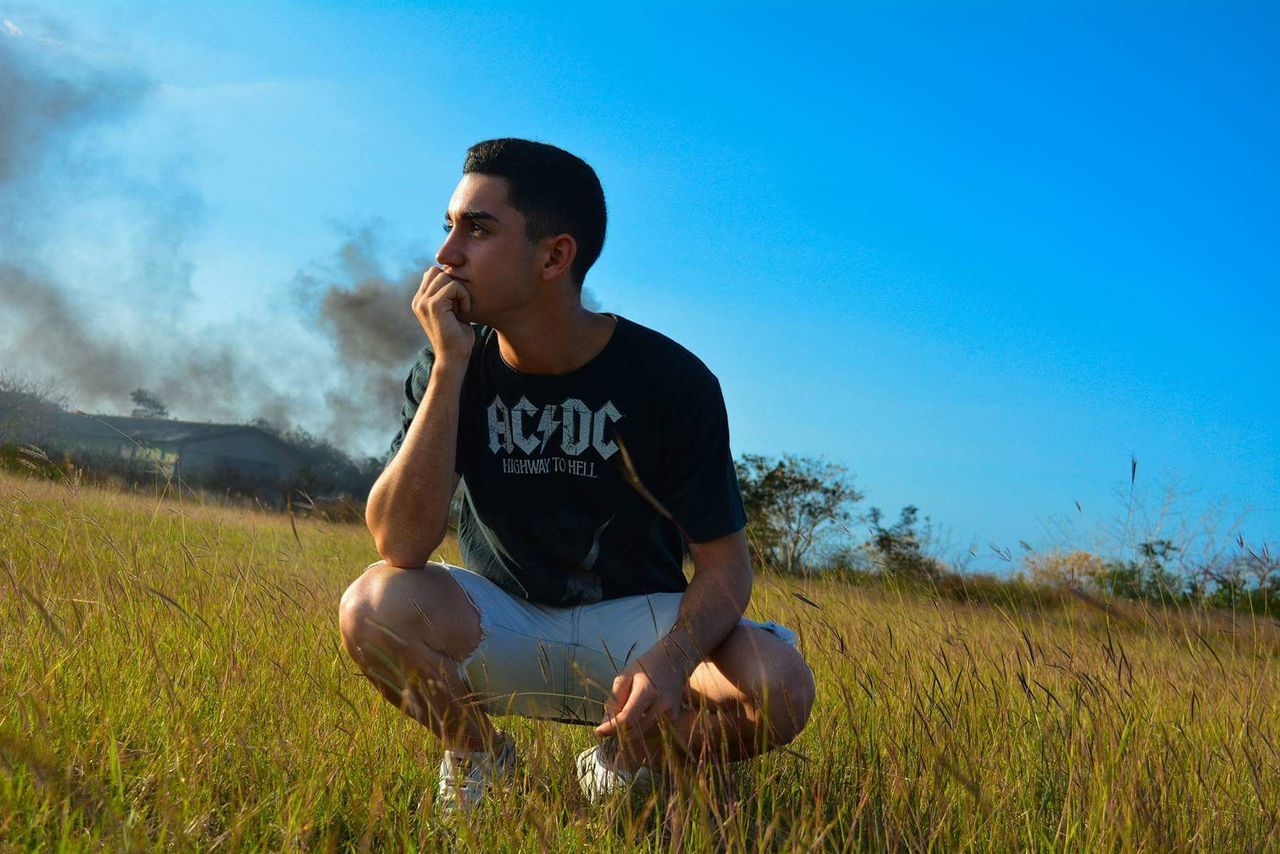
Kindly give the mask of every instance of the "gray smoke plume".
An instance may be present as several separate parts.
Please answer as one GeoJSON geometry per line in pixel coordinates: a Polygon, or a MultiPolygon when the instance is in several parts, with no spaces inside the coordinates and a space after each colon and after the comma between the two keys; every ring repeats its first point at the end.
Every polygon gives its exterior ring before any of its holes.
{"type": "Polygon", "coordinates": [[[6,19],[0,32],[0,246],[7,255],[32,246],[31,239],[39,235],[59,194],[52,193],[57,175],[74,171],[69,150],[81,132],[99,123],[115,121],[133,111],[145,95],[147,83],[131,71],[89,68],[54,53],[62,52],[32,39],[6,19]]]}
{"type": "Polygon", "coordinates": [[[340,447],[389,440],[397,428],[396,415],[403,393],[403,383],[415,354],[427,343],[426,335],[412,311],[411,302],[429,261],[423,260],[397,277],[386,276],[376,259],[377,227],[367,226],[350,235],[337,252],[331,267],[314,266],[297,274],[294,285],[296,298],[304,311],[315,316],[337,351],[339,382],[324,393],[329,417],[324,434],[340,447]]]}
{"type": "Polygon", "coordinates": [[[232,344],[222,343],[176,352],[174,342],[155,338],[134,342],[93,332],[77,319],[83,310],[55,283],[28,269],[0,262],[0,348],[5,366],[22,365],[73,381],[77,390],[72,402],[80,408],[93,408],[85,401],[101,401],[117,409],[140,384],[155,392],[161,399],[203,420],[243,420],[247,412],[277,424],[291,425],[292,403],[268,386],[254,367],[247,363],[232,344]],[[167,361],[162,367],[152,363],[156,353],[164,353],[167,361]]]}
{"type": "Polygon", "coordinates": [[[87,411],[122,411],[132,390],[143,386],[158,394],[178,417],[207,420],[245,420],[259,416],[286,428],[293,425],[299,402],[274,390],[250,359],[245,335],[254,333],[251,325],[229,330],[194,324],[183,314],[190,300],[191,265],[184,255],[184,244],[200,217],[200,198],[173,163],[148,163],[141,175],[100,143],[103,132],[128,122],[144,105],[155,87],[135,69],[107,67],[85,60],[65,41],[33,36],[9,20],[0,25],[0,368],[53,378],[69,385],[69,403],[87,411]],[[97,238],[119,250],[92,281],[69,282],[57,270],[59,242],[96,212],[115,216],[110,233],[76,237],[83,244],[97,238]]]}

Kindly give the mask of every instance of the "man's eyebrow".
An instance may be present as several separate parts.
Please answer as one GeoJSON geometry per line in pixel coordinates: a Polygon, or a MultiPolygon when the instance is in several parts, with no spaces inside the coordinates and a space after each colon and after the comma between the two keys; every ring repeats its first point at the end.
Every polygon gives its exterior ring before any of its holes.
{"type": "MultiPolygon", "coordinates": [[[[498,221],[498,217],[491,213],[482,209],[472,209],[463,212],[458,215],[458,219],[472,222],[484,220],[498,221]]],[[[452,215],[446,211],[444,219],[448,222],[452,222],[452,215]]]]}

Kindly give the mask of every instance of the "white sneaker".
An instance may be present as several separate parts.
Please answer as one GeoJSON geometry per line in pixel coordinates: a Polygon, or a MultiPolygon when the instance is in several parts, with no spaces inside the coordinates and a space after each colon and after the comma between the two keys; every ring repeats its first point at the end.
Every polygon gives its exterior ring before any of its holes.
{"type": "Polygon", "coordinates": [[[471,809],[480,801],[486,792],[497,781],[508,781],[513,778],[517,755],[515,743],[510,735],[498,730],[498,740],[495,751],[463,751],[445,750],[439,769],[437,807],[442,813],[450,814],[471,809]]]}
{"type": "Polygon", "coordinates": [[[606,738],[602,743],[589,748],[577,755],[576,764],[579,782],[583,792],[590,803],[594,804],[616,792],[629,792],[632,798],[643,797],[653,790],[654,779],[651,770],[646,767],[641,767],[632,772],[627,772],[614,766],[612,754],[616,747],[616,739],[606,738]]]}

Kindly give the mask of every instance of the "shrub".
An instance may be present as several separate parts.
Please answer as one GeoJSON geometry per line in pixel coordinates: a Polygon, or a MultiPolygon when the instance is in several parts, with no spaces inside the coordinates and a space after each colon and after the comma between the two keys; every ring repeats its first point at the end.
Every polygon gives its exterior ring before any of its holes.
{"type": "Polygon", "coordinates": [[[1089,584],[1097,586],[1099,578],[1104,574],[1105,566],[1102,558],[1089,552],[1081,550],[1073,550],[1065,553],[1057,550],[1044,554],[1028,553],[1024,558],[1024,566],[1032,583],[1050,587],[1065,586],[1076,588],[1089,584]]]}
{"type": "Polygon", "coordinates": [[[901,510],[898,522],[887,528],[882,524],[882,514],[878,507],[870,508],[871,538],[863,547],[872,565],[884,573],[918,580],[935,581],[949,573],[946,565],[940,560],[925,553],[924,543],[932,536],[928,518],[924,521],[925,531],[917,531],[918,508],[910,504],[901,510]]]}

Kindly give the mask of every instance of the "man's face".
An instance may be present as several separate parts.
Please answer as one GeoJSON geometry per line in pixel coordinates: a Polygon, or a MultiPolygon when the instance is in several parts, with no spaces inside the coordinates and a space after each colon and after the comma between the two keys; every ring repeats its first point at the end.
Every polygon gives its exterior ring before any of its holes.
{"type": "Polygon", "coordinates": [[[471,295],[471,310],[459,319],[481,323],[492,323],[508,312],[528,303],[537,295],[537,249],[525,236],[525,218],[509,204],[506,179],[476,174],[463,175],[450,201],[445,217],[446,238],[436,254],[436,260],[449,275],[460,281],[471,295]]]}

